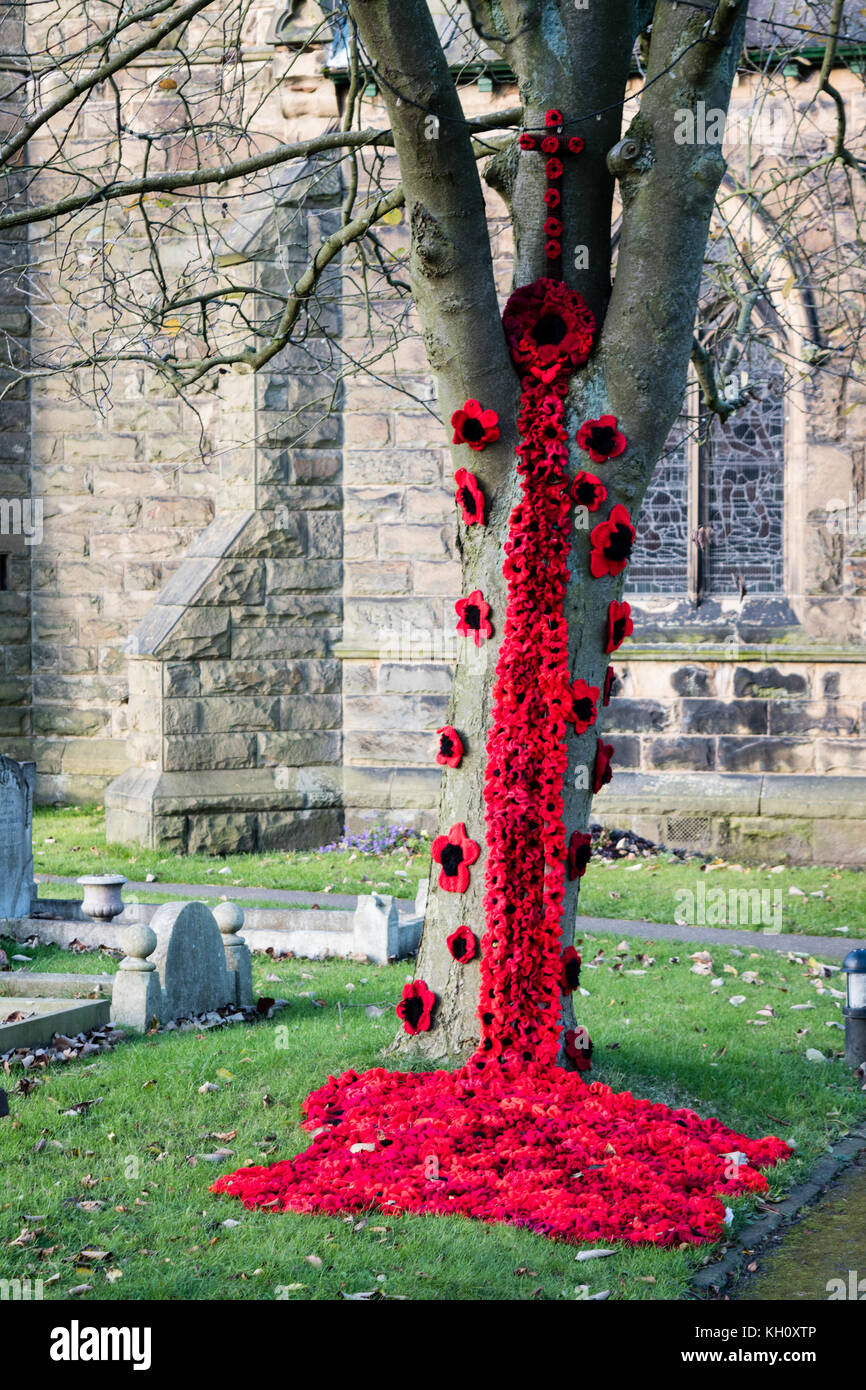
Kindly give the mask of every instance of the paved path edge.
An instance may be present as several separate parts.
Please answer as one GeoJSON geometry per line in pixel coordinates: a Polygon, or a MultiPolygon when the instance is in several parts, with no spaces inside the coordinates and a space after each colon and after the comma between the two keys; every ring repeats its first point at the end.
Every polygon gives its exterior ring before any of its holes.
{"type": "Polygon", "coordinates": [[[747,1260],[751,1260],[781,1228],[787,1228],[806,1213],[806,1209],[834,1185],[851,1164],[866,1153],[866,1132],[853,1131],[832,1147],[830,1151],[818,1160],[808,1177],[794,1187],[784,1200],[775,1204],[775,1210],[750,1220],[733,1238],[731,1246],[721,1258],[700,1269],[690,1282],[686,1296],[702,1301],[722,1299],[747,1260]]]}

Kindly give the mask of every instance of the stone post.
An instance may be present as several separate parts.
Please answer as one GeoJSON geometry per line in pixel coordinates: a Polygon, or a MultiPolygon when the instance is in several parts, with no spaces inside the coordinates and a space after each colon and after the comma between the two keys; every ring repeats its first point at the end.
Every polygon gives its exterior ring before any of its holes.
{"type": "Polygon", "coordinates": [[[161,1020],[163,1009],[163,995],[156,965],[148,959],[157,946],[157,936],[151,928],[143,923],[135,923],[123,929],[123,944],[127,954],[121,962],[112,992],[111,1021],[115,1026],[142,1033],[147,1031],[155,1019],[161,1020]]]}
{"type": "Polygon", "coordinates": [[[226,902],[219,904],[212,912],[221,933],[225,953],[227,969],[235,984],[235,1002],[242,1007],[252,1006],[254,1002],[251,968],[251,953],[245,942],[237,933],[244,925],[244,913],[238,905],[226,902]]]}
{"type": "Polygon", "coordinates": [[[377,964],[386,964],[389,958],[399,955],[398,940],[399,916],[395,899],[391,896],[375,894],[359,896],[353,920],[353,950],[357,953],[364,955],[377,964]]]}

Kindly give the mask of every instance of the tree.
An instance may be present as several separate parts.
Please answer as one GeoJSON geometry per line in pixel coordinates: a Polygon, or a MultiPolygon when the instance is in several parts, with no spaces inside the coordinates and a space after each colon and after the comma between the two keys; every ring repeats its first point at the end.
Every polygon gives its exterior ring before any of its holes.
{"type": "MultiPolygon", "coordinates": [[[[595,320],[592,356],[570,379],[567,407],[570,476],[588,464],[574,436],[581,423],[613,415],[629,446],[604,464],[605,508],[623,506],[633,522],[682,401],[691,359],[707,410],[726,417],[746,398],[727,385],[779,266],[779,247],[820,286],[827,323],[811,366],[835,352],[844,363],[859,353],[862,305],[847,297],[859,248],[863,161],[850,147],[844,99],[832,81],[845,4],[835,0],[823,34],[825,57],[812,103],[796,121],[823,144],[799,165],[743,156],[726,185],[719,137],[746,39],[746,0],[585,0],[469,0],[477,50],[495,53],[516,77],[520,106],[467,119],[454,73],[426,0],[354,0],[322,7],[323,20],[346,44],[349,84],[338,130],[283,145],[262,137],[256,115],[274,95],[238,61],[252,12],[244,5],[225,11],[208,0],[102,5],[83,0],[55,33],[43,14],[38,49],[19,34],[9,50],[5,137],[0,153],[8,194],[0,235],[38,223],[72,305],[70,334],[40,360],[21,363],[16,344],[10,344],[10,381],[64,370],[89,389],[108,390],[116,363],[133,360],[168,379],[191,404],[221,371],[256,371],[288,346],[302,341],[328,267],[342,255],[362,302],[371,303],[370,281],[415,304],[444,422],[470,398],[497,413],[500,433],[481,453],[453,446],[454,467],[472,467],[487,499],[487,525],[460,526],[463,596],[480,591],[491,608],[494,636],[456,669],[449,720],[467,744],[463,761],[442,778],[440,830],[462,823],[483,843],[486,746],[507,600],[503,561],[510,520],[521,491],[515,463],[522,380],[503,337],[481,172],[506,206],[514,238],[514,287],[529,285],[550,274],[544,154],[520,147],[519,129],[542,138],[548,111],[561,110],[564,137],[582,133],[586,147],[562,159],[562,283],[584,298],[595,320]],[[312,250],[307,266],[264,300],[253,280],[214,268],[213,243],[245,200],[279,197],[279,172],[300,166],[317,178],[337,167],[343,176],[340,226],[312,250]],[[854,206],[847,232],[816,243],[802,233],[826,211],[827,199],[854,206]],[[411,236],[408,258],[397,256],[380,237],[381,226],[405,203],[411,236]],[[130,114],[156,90],[164,94],[175,116],[155,129],[130,114]],[[390,127],[360,124],[366,82],[377,84],[390,127]],[[85,142],[67,139],[98,94],[104,128],[85,142]],[[723,202],[736,197],[764,228],[744,241],[723,202]],[[728,250],[708,266],[705,259],[714,210],[720,209],[728,250]],[[216,88],[195,82],[194,57],[208,54],[222,78],[216,88]],[[197,247],[178,271],[168,254],[181,238],[197,247]],[[713,312],[694,334],[702,283],[713,312]],[[639,94],[627,90],[636,47],[642,76],[639,94]],[[623,115],[638,98],[637,110],[623,133],[623,115]],[[826,114],[836,121],[827,144],[826,114]]],[[[478,964],[455,968],[445,938],[458,924],[484,921],[484,874],[475,871],[463,896],[441,894],[435,865],[417,973],[439,997],[434,1027],[413,1044],[429,1056],[465,1054],[477,1038],[478,964]]],[[[590,576],[590,528],[573,529],[564,615],[568,625],[568,670],[600,692],[606,684],[608,610],[622,595],[623,574],[590,576]]],[[[594,724],[565,738],[562,818],[570,833],[587,827],[603,711],[594,724]]],[[[567,879],[558,907],[563,947],[571,943],[580,879],[567,879]]],[[[322,408],[344,374],[366,365],[342,360],[336,341],[322,408]]],[[[541,833],[536,792],[530,788],[523,821],[528,840],[541,833]]],[[[563,996],[563,1033],[576,1027],[571,998],[563,996]]]]}

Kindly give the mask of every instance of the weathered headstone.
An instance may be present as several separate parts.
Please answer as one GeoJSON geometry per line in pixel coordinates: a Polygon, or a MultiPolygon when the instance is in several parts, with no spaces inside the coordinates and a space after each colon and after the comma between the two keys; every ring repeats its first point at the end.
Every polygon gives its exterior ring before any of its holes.
{"type": "Polygon", "coordinates": [[[236,1001],[236,975],[228,969],[220,930],[211,911],[201,902],[163,904],[149,923],[158,938],[151,959],[157,968],[163,991],[163,1019],[173,1019],[211,1010],[236,1001]]]}
{"type": "Polygon", "coordinates": [[[35,778],[35,762],[20,763],[0,754],[0,921],[28,916],[33,892],[32,813],[35,778]]]}

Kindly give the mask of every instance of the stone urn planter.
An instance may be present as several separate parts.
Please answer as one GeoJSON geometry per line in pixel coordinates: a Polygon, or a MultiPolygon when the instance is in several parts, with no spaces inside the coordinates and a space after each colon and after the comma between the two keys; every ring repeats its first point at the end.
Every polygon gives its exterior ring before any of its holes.
{"type": "Polygon", "coordinates": [[[98,921],[109,922],[123,911],[122,889],[128,880],[122,875],[97,875],[80,877],[75,881],[84,887],[84,896],[81,908],[86,915],[98,921]]]}

